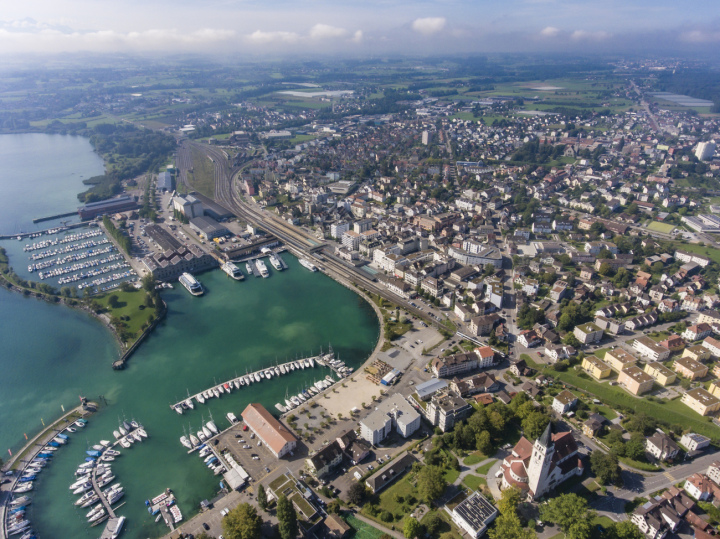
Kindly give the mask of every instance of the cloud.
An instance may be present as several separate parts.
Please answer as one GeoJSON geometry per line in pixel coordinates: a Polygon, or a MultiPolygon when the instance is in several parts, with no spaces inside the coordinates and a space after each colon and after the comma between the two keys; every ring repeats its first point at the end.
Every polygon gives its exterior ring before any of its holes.
{"type": "Polygon", "coordinates": [[[711,43],[720,42],[720,30],[711,31],[697,29],[695,30],[687,31],[680,33],[679,39],[684,42],[695,43],[711,43]]]}
{"type": "Polygon", "coordinates": [[[351,40],[355,43],[361,43],[363,39],[363,34],[362,30],[357,30],[354,34],[351,40]]]}
{"type": "Polygon", "coordinates": [[[445,28],[447,21],[445,17],[428,17],[426,18],[419,18],[413,21],[412,25],[412,29],[417,32],[424,35],[430,35],[435,34],[441,31],[445,28]]]}
{"type": "Polygon", "coordinates": [[[607,32],[601,31],[591,32],[583,30],[577,30],[571,33],[571,39],[578,41],[599,41],[607,39],[612,35],[607,32]]]}
{"type": "Polygon", "coordinates": [[[315,40],[328,39],[336,39],[344,37],[348,34],[346,29],[325,24],[317,24],[310,29],[310,38],[315,40]]]}
{"type": "Polygon", "coordinates": [[[301,37],[295,32],[277,31],[264,31],[258,30],[248,35],[247,38],[250,42],[257,44],[284,43],[296,43],[301,37]]]}
{"type": "Polygon", "coordinates": [[[541,36],[546,37],[556,37],[559,33],[560,32],[558,28],[550,26],[547,26],[540,32],[541,36]]]}

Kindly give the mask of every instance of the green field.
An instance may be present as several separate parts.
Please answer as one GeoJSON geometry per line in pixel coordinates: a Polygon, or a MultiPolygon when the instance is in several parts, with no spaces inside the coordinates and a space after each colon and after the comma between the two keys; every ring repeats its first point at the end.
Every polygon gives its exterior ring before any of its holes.
{"type": "Polygon", "coordinates": [[[655,221],[651,223],[646,227],[650,230],[662,233],[669,234],[675,229],[675,225],[655,221]]]}
{"type": "Polygon", "coordinates": [[[122,291],[119,288],[110,292],[92,298],[104,307],[108,309],[108,314],[119,319],[125,324],[126,336],[133,336],[125,341],[129,344],[139,337],[142,332],[142,328],[155,316],[155,312],[154,308],[145,308],[146,291],[141,290],[122,291]],[[112,310],[108,304],[110,296],[114,295],[118,297],[118,307],[112,310]],[[124,320],[123,317],[128,317],[128,320],[124,320]]]}
{"type": "Polygon", "coordinates": [[[214,165],[206,155],[201,151],[193,147],[191,151],[193,167],[193,171],[188,173],[188,180],[191,186],[201,193],[210,198],[214,198],[215,191],[214,170],[214,165]]]}
{"type": "Polygon", "coordinates": [[[350,513],[343,518],[349,526],[350,525],[354,532],[353,538],[361,539],[378,539],[384,535],[384,532],[360,520],[350,513]]]}
{"type": "Polygon", "coordinates": [[[482,485],[487,485],[487,481],[484,477],[480,477],[476,475],[468,474],[463,480],[463,485],[470,489],[474,491],[478,490],[482,485]]]}

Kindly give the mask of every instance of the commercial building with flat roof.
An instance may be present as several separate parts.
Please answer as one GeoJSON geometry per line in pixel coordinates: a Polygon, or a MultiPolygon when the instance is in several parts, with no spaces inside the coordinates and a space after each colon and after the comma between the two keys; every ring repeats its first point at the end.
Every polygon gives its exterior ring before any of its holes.
{"type": "Polygon", "coordinates": [[[191,229],[198,233],[198,235],[207,240],[211,240],[218,237],[222,237],[228,235],[229,233],[228,229],[220,224],[214,219],[208,216],[201,216],[190,219],[189,224],[191,229]]]}
{"type": "Polygon", "coordinates": [[[453,522],[471,536],[477,539],[483,535],[489,526],[498,515],[498,510],[479,492],[475,492],[452,509],[451,514],[453,522]]]}
{"type": "Polygon", "coordinates": [[[219,264],[216,259],[192,243],[188,246],[182,246],[177,249],[166,251],[161,254],[156,254],[142,259],[142,264],[153,276],[156,280],[163,281],[169,281],[179,278],[184,272],[195,273],[217,267],[219,264]]]}
{"type": "Polygon", "coordinates": [[[124,195],[118,197],[96,202],[92,202],[78,208],[79,217],[83,220],[93,219],[98,216],[108,214],[137,209],[138,205],[135,197],[130,195],[124,195]]]}
{"type": "Polygon", "coordinates": [[[276,419],[259,403],[251,403],[246,408],[241,415],[245,423],[248,427],[273,454],[277,459],[281,458],[288,453],[294,450],[297,444],[297,438],[283,425],[276,419]]]}
{"type": "Polygon", "coordinates": [[[360,422],[361,431],[359,435],[373,445],[379,445],[392,431],[393,427],[404,438],[411,436],[420,426],[421,416],[401,395],[396,393],[390,396],[376,407],[375,411],[370,414],[360,422]]]}

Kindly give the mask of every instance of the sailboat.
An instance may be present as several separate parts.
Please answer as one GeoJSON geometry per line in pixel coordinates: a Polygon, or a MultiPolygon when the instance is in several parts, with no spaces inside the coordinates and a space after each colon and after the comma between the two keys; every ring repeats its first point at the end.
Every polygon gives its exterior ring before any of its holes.
{"type": "Polygon", "coordinates": [[[219,431],[213,420],[212,415],[210,412],[210,420],[206,423],[207,427],[211,430],[214,435],[218,435],[219,431]]]}

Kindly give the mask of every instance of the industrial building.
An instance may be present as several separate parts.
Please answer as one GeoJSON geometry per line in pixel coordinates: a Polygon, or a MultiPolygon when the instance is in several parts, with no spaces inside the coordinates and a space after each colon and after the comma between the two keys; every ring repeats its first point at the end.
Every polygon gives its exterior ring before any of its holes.
{"type": "Polygon", "coordinates": [[[168,250],[161,254],[156,254],[142,259],[142,263],[145,267],[153,276],[157,281],[170,281],[178,278],[185,272],[195,273],[219,266],[217,260],[196,246],[192,244],[188,246],[182,246],[174,250],[168,250]]]}
{"type": "Polygon", "coordinates": [[[83,220],[93,219],[98,216],[108,214],[137,209],[138,205],[135,197],[130,195],[124,195],[122,196],[113,198],[106,200],[96,202],[92,202],[78,208],[79,217],[83,220]]]}
{"type": "Polygon", "coordinates": [[[174,179],[172,173],[168,171],[165,171],[158,174],[157,186],[157,190],[170,192],[174,190],[174,179]]]}
{"type": "Polygon", "coordinates": [[[277,459],[281,458],[288,453],[294,450],[297,444],[297,438],[283,425],[276,419],[259,403],[250,403],[241,414],[246,426],[254,433],[273,454],[277,459]]]}
{"type": "Polygon", "coordinates": [[[202,202],[193,195],[182,196],[178,195],[173,198],[173,205],[174,209],[183,215],[188,219],[199,217],[204,215],[204,210],[202,202]]]}
{"type": "Polygon", "coordinates": [[[208,216],[199,216],[189,220],[190,228],[196,232],[201,238],[208,240],[213,240],[214,238],[226,236],[230,233],[227,228],[221,225],[214,219],[208,216]]]}

